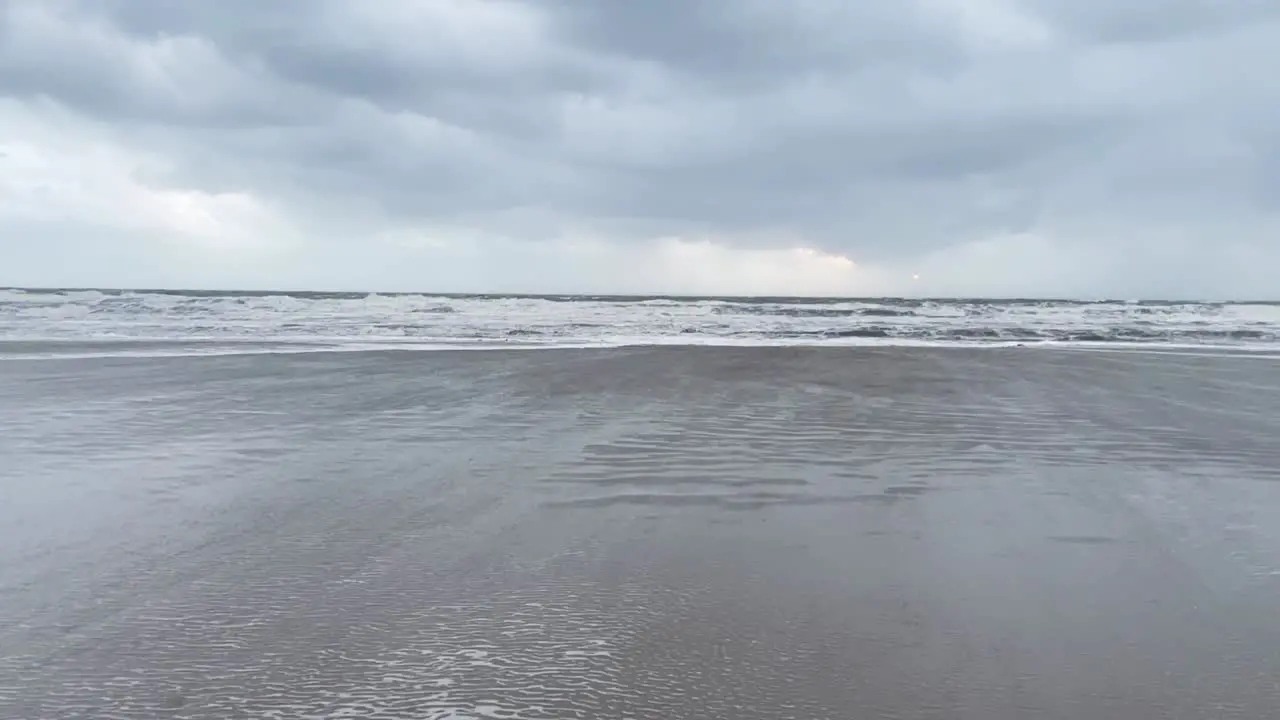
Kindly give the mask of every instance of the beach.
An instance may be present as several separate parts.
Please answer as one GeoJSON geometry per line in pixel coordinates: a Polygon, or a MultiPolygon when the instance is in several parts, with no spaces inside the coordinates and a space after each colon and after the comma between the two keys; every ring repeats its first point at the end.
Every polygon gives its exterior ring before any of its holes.
{"type": "Polygon", "coordinates": [[[1264,719],[1280,706],[1280,360],[1246,353],[991,347],[637,347],[605,349],[239,353],[206,356],[9,358],[0,362],[0,710],[2,718],[668,718],[1209,719],[1264,719]]]}

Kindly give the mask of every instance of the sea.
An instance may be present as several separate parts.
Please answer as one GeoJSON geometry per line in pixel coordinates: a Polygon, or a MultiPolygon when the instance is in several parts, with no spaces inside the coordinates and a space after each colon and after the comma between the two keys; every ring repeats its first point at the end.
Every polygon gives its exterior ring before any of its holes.
{"type": "Polygon", "coordinates": [[[727,297],[640,297],[560,295],[473,295],[0,288],[0,355],[150,355],[388,349],[594,348],[654,345],[811,346],[1001,346],[1040,344],[1069,346],[1219,348],[1242,350],[1280,350],[1280,302],[1008,299],[951,299],[727,297]]]}

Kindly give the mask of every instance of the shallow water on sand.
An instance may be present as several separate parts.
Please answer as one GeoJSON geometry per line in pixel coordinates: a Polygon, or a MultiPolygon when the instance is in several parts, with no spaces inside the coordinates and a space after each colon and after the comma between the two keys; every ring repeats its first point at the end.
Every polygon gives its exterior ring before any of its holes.
{"type": "Polygon", "coordinates": [[[1258,357],[1006,350],[649,348],[624,350],[406,354],[356,353],[131,359],[7,360],[0,370],[0,718],[975,718],[1263,718],[1280,704],[1280,362],[1258,357]]]}

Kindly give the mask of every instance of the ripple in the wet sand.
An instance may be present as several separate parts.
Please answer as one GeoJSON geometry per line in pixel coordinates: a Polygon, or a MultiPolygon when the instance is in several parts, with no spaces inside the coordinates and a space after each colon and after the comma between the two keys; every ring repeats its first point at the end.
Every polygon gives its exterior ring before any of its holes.
{"type": "Polygon", "coordinates": [[[77,682],[54,687],[33,682],[25,691],[43,697],[42,708],[58,708],[59,717],[148,718],[161,711],[181,709],[181,717],[408,718],[504,717],[509,718],[596,717],[608,709],[610,696],[661,690],[627,686],[618,671],[615,657],[663,607],[638,594],[577,584],[511,591],[476,602],[414,609],[411,596],[371,597],[349,587],[323,603],[276,594],[264,598],[266,605],[244,605],[233,591],[208,593],[199,604],[160,606],[124,626],[131,640],[77,658],[77,682]],[[345,613],[342,627],[331,626],[336,613],[345,613]],[[256,622],[234,623],[233,618],[256,618],[256,622]]]}

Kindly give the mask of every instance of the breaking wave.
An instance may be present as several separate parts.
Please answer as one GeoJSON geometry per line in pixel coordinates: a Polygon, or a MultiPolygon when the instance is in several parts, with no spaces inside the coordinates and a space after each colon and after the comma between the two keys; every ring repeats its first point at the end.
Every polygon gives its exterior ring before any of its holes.
{"type": "Polygon", "coordinates": [[[326,349],[489,347],[601,347],[660,344],[807,345],[942,345],[991,346],[1017,344],[1208,346],[1247,349],[1280,349],[1280,303],[1266,303],[951,299],[844,299],[378,294],[361,293],[74,290],[0,289],[0,355],[59,354],[49,348],[100,348],[185,347],[228,352],[275,347],[326,349]]]}

